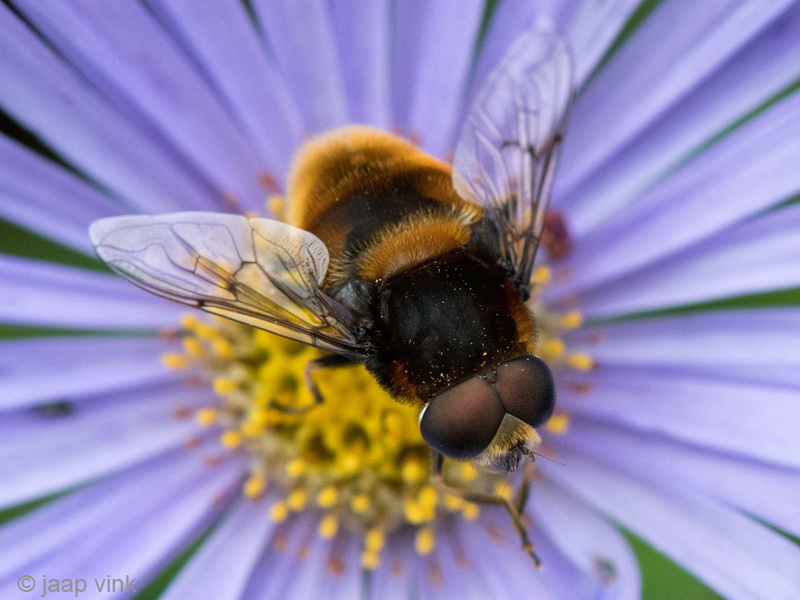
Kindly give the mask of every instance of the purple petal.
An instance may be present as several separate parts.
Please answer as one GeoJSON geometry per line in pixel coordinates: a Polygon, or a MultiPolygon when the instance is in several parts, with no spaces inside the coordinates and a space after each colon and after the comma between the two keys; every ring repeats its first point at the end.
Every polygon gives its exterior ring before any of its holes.
{"type": "MultiPolygon", "coordinates": [[[[240,472],[233,463],[210,469],[185,452],[177,452],[54,502],[11,523],[0,531],[0,557],[0,581],[15,585],[19,573],[28,572],[53,578],[75,577],[77,573],[92,585],[92,579],[127,574],[142,588],[146,579],[163,566],[168,557],[198,534],[218,510],[213,504],[216,496],[230,492],[240,472]]],[[[7,587],[0,582],[0,590],[7,587]]]]}
{"type": "Polygon", "coordinates": [[[174,328],[185,310],[174,304],[143,292],[114,276],[28,259],[0,255],[0,286],[3,290],[3,301],[0,305],[0,320],[8,323],[60,327],[112,329],[141,329],[174,328]]]}
{"type": "Polygon", "coordinates": [[[521,543],[506,512],[500,508],[481,506],[481,516],[476,523],[465,523],[459,529],[461,533],[460,547],[465,552],[474,575],[486,583],[486,592],[482,597],[515,598],[531,597],[542,598],[595,598],[599,587],[581,572],[559,552],[541,530],[535,528],[529,532],[544,567],[540,572],[535,569],[531,559],[521,548],[521,543]]]}
{"type": "Polygon", "coordinates": [[[637,560],[625,538],[602,517],[572,496],[547,481],[537,481],[533,490],[530,505],[537,524],[569,560],[586,574],[608,588],[608,595],[618,600],[639,599],[641,592],[641,579],[637,560]]]}
{"type": "Polygon", "coordinates": [[[416,571],[413,567],[414,558],[411,554],[413,550],[413,540],[407,533],[402,531],[390,537],[381,555],[381,563],[372,573],[370,580],[370,598],[392,600],[410,600],[418,587],[412,587],[412,583],[415,583],[416,571]]]}
{"type": "MultiPolygon", "coordinates": [[[[455,546],[452,534],[448,530],[452,528],[454,524],[446,524],[435,529],[436,543],[435,551],[427,556],[417,556],[414,569],[418,575],[418,592],[421,600],[432,599],[438,600],[443,597],[452,598],[478,598],[487,597],[487,592],[484,587],[482,579],[472,570],[467,567],[463,562],[463,552],[459,546],[455,546]],[[459,565],[459,555],[462,559],[459,565]]],[[[382,597],[376,589],[375,598],[382,597]]],[[[410,539],[405,543],[412,544],[410,539]]]]}
{"type": "Polygon", "coordinates": [[[669,107],[682,98],[708,77],[765,28],[791,4],[793,0],[760,1],[722,0],[713,4],[675,1],[661,3],[650,16],[630,37],[583,93],[572,114],[557,185],[560,194],[567,192],[664,113],[669,107]]]}
{"type": "Polygon", "coordinates": [[[570,467],[554,464],[542,464],[546,474],[622,525],[638,535],[726,597],[733,599],[768,598],[772,600],[790,600],[800,596],[800,548],[782,536],[703,495],[686,490],[667,489],[648,486],[610,470],[573,452],[562,451],[558,459],[570,467]]]}
{"type": "MultiPolygon", "coordinates": [[[[503,538],[501,541],[486,535],[484,530],[486,515],[482,513],[480,523],[455,523],[437,532],[437,557],[439,554],[438,545],[444,546],[444,551],[453,554],[456,561],[456,568],[452,570],[451,580],[456,577],[460,578],[462,586],[466,586],[469,596],[476,598],[512,598],[518,594],[514,584],[523,582],[512,582],[505,574],[510,565],[497,563],[496,557],[505,553],[510,554],[519,550],[508,543],[514,544],[515,540],[503,538]]],[[[421,591],[432,586],[425,568],[418,568],[420,579],[419,586],[421,591]]],[[[530,591],[538,595],[545,587],[540,583],[530,591]]],[[[450,590],[447,581],[437,590],[440,594],[450,590]]],[[[528,569],[533,571],[533,565],[529,562],[528,569]]],[[[429,594],[427,598],[435,598],[436,594],[429,594]]],[[[460,598],[459,594],[454,593],[452,598],[460,598]]],[[[483,513],[485,507],[480,507],[483,513]]]]}
{"type": "Polygon", "coordinates": [[[322,591],[325,585],[325,580],[330,576],[326,565],[331,549],[332,541],[313,535],[308,542],[307,548],[308,554],[303,563],[302,567],[305,576],[294,579],[282,597],[286,600],[303,600],[311,598],[324,598],[322,591]]]}
{"type": "Polygon", "coordinates": [[[240,598],[260,554],[272,535],[275,525],[269,518],[268,504],[263,500],[259,501],[241,500],[176,577],[162,596],[167,600],[191,598],[195,599],[232,600],[240,598]]]}
{"type": "Polygon", "coordinates": [[[318,522],[318,516],[309,511],[305,511],[278,525],[274,531],[270,543],[266,545],[263,552],[241,597],[246,598],[284,598],[293,584],[296,576],[296,570],[304,565],[298,555],[303,547],[316,533],[318,522]]]}
{"type": "MultiPolygon", "coordinates": [[[[580,308],[586,315],[594,317],[655,309],[800,286],[800,246],[797,242],[797,232],[800,227],[800,206],[792,206],[729,229],[632,275],[586,293],[580,297],[580,308]]],[[[545,294],[553,300],[558,291],[545,290],[545,294]]]]}
{"type": "Polygon", "coordinates": [[[331,547],[328,558],[328,562],[325,566],[326,571],[322,581],[322,586],[319,594],[311,597],[323,598],[333,600],[350,600],[360,590],[362,578],[361,555],[362,537],[350,532],[338,533],[331,547]]]}
{"type": "Polygon", "coordinates": [[[578,3],[562,2],[573,10],[567,17],[564,28],[572,42],[575,59],[575,80],[578,87],[583,84],[598,64],[633,12],[640,4],[639,0],[591,0],[578,3]]]}
{"type": "Polygon", "coordinates": [[[477,0],[469,0],[456,3],[443,0],[429,3],[425,13],[425,20],[415,29],[396,29],[394,35],[408,39],[396,42],[401,48],[413,43],[422,59],[415,65],[413,78],[398,85],[411,85],[407,118],[405,129],[414,136],[418,136],[421,146],[433,156],[443,157],[453,149],[460,122],[473,50],[481,20],[484,3],[477,0]]]}
{"type": "Polygon", "coordinates": [[[780,468],[759,462],[744,460],[724,454],[704,451],[695,447],[676,443],[658,436],[646,435],[620,427],[574,418],[571,422],[566,435],[550,438],[556,449],[568,447],[587,456],[591,456],[625,472],[663,487],[693,490],[726,503],[795,535],[800,535],[800,512],[796,506],[800,491],[800,471],[780,468]]]}
{"type": "Polygon", "coordinates": [[[159,133],[122,117],[93,86],[64,63],[3,5],[0,12],[0,80],[8,83],[0,87],[0,105],[59,154],[97,181],[126,199],[129,205],[145,211],[162,212],[182,208],[211,209],[219,207],[219,196],[170,150],[159,133]]]}
{"type": "Polygon", "coordinates": [[[159,356],[171,346],[159,339],[145,338],[86,338],[62,337],[0,341],[0,410],[28,406],[32,404],[127,389],[175,378],[160,362],[159,356]]]}
{"type": "Polygon", "coordinates": [[[587,77],[595,67],[641,0],[593,0],[578,2],[563,0],[543,0],[533,3],[523,0],[506,0],[499,3],[492,17],[475,74],[475,81],[480,82],[498,62],[512,41],[533,23],[538,15],[548,15],[570,41],[574,64],[576,87],[580,88],[587,77]]]}
{"type": "Polygon", "coordinates": [[[0,216],[47,237],[86,253],[92,253],[92,248],[87,233],[89,224],[100,217],[123,214],[120,206],[61,167],[5,136],[0,137],[0,216]]]}
{"type": "Polygon", "coordinates": [[[783,376],[794,372],[793,383],[800,385],[800,347],[796,343],[796,332],[800,330],[800,308],[766,308],[765,307],[654,318],[614,324],[574,333],[564,339],[571,350],[589,353],[596,362],[604,366],[681,368],[701,373],[727,373],[738,378],[787,383],[783,376]]]}
{"type": "Polygon", "coordinates": [[[262,163],[253,149],[190,60],[144,7],[137,3],[112,4],[81,0],[46,7],[34,0],[22,0],[16,5],[59,51],[104,94],[110,97],[119,112],[142,127],[151,126],[161,133],[195,169],[208,178],[216,189],[233,195],[249,207],[260,206],[263,194],[256,177],[262,163]]]}
{"type": "MultiPolygon", "coordinates": [[[[472,80],[471,87],[471,97],[477,92],[486,78],[502,59],[512,42],[526,30],[533,26],[537,19],[544,15],[551,17],[558,27],[559,31],[563,31],[563,19],[559,18],[561,12],[554,7],[530,2],[523,0],[504,0],[496,5],[482,44],[472,80]]],[[[560,6],[561,2],[555,2],[560,6]]]]}
{"type": "Polygon", "coordinates": [[[284,77],[266,56],[261,42],[241,2],[237,0],[228,0],[205,3],[199,11],[197,3],[190,0],[171,1],[159,0],[147,0],[150,6],[164,22],[168,23],[189,48],[203,72],[214,84],[245,132],[256,146],[265,161],[264,168],[269,176],[282,185],[288,171],[290,159],[298,147],[304,127],[298,108],[289,91],[284,77]]]}
{"type": "Polygon", "coordinates": [[[308,129],[312,132],[319,132],[343,125],[348,121],[348,107],[331,19],[328,7],[323,0],[301,0],[285,3],[268,0],[256,0],[252,3],[267,38],[268,43],[283,73],[287,74],[289,87],[304,115],[308,129]]]}
{"type": "Polygon", "coordinates": [[[391,110],[393,128],[406,131],[413,86],[418,66],[424,57],[420,41],[431,5],[428,1],[409,0],[405,2],[393,2],[392,26],[393,37],[391,53],[392,57],[391,110]]]}
{"type": "Polygon", "coordinates": [[[569,214],[572,235],[578,238],[635,199],[636,195],[688,157],[705,142],[785,87],[793,83],[800,74],[800,6],[795,4],[688,97],[673,107],[656,123],[620,152],[601,169],[558,201],[560,209],[569,214]]]}
{"type": "Polygon", "coordinates": [[[215,402],[208,390],[191,390],[175,384],[131,390],[79,401],[73,407],[73,413],[62,416],[50,416],[32,411],[4,414],[0,427],[3,443],[0,447],[0,477],[4,483],[0,491],[0,506],[8,506],[38,497],[141,462],[153,456],[183,445],[191,438],[201,435],[202,429],[190,416],[194,410],[215,402]]]}
{"type": "Polygon", "coordinates": [[[640,198],[610,224],[584,237],[566,262],[576,271],[573,277],[553,285],[552,294],[558,296],[575,294],[644,268],[663,258],[688,248],[706,238],[796,194],[800,189],[800,173],[793,160],[800,135],[800,94],[794,94],[723,139],[675,174],[640,198]]]}
{"type": "Polygon", "coordinates": [[[350,109],[350,118],[353,122],[370,124],[387,130],[391,125],[390,105],[391,101],[391,37],[390,8],[388,0],[343,0],[329,3],[333,21],[344,82],[350,109]]]}
{"type": "Polygon", "coordinates": [[[800,408],[796,390],[779,386],[697,376],[678,369],[661,371],[636,368],[602,367],[591,373],[590,383],[574,381],[570,374],[563,374],[559,391],[559,402],[562,408],[580,415],[629,426],[648,434],[660,433],[685,441],[790,467],[800,467],[800,440],[795,427],[800,418],[800,408]]]}

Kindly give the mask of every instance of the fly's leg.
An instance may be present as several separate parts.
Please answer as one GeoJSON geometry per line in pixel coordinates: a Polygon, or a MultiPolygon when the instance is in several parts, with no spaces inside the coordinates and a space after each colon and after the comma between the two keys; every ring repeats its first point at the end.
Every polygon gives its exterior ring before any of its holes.
{"type": "Polygon", "coordinates": [[[304,369],[304,381],[312,396],[313,400],[312,404],[303,407],[287,406],[280,404],[273,400],[269,403],[268,407],[277,410],[286,414],[292,414],[299,415],[304,414],[324,402],[324,399],[316,383],[313,378],[313,372],[329,368],[334,368],[352,365],[352,361],[345,357],[340,355],[330,354],[307,362],[304,369]]]}
{"type": "Polygon", "coordinates": [[[527,451],[523,450],[523,453],[527,455],[531,460],[526,463],[522,480],[515,494],[513,503],[519,514],[523,513],[529,497],[531,485],[533,478],[535,465],[533,461],[534,455],[527,451]]]}
{"type": "MultiPolygon", "coordinates": [[[[529,538],[527,529],[521,517],[521,512],[516,504],[505,498],[498,495],[466,491],[447,485],[444,481],[442,468],[444,456],[433,450],[432,460],[433,459],[431,478],[431,483],[442,493],[454,496],[473,503],[502,506],[510,516],[513,525],[522,543],[522,548],[532,559],[536,568],[541,568],[541,562],[534,550],[534,545],[529,538]]],[[[527,490],[524,495],[527,500],[527,490]]]]}

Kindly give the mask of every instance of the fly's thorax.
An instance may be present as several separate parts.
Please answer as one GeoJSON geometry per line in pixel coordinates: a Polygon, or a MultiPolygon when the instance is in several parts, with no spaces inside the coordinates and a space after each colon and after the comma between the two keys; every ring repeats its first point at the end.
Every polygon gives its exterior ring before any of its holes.
{"type": "Polygon", "coordinates": [[[534,337],[533,319],[520,298],[519,294],[497,263],[465,248],[459,248],[418,265],[387,280],[381,289],[379,323],[384,336],[382,356],[389,378],[399,395],[427,400],[442,390],[490,365],[527,353],[534,337]]]}

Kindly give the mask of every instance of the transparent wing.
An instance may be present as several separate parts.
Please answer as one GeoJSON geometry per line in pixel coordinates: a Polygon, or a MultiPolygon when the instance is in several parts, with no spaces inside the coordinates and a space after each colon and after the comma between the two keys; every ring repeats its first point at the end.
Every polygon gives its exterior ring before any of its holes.
{"type": "Polygon", "coordinates": [[[99,257],[114,270],[140,287],[160,296],[340,354],[358,354],[363,351],[353,332],[354,319],[347,309],[321,291],[320,286],[327,271],[329,256],[326,246],[313,234],[277,221],[233,215],[203,212],[187,212],[155,216],[128,216],[100,219],[90,226],[90,236],[99,257]]]}
{"type": "Polygon", "coordinates": [[[549,22],[540,21],[516,41],[481,89],[460,134],[454,157],[453,184],[460,196],[483,206],[487,217],[495,223],[500,233],[503,257],[512,267],[521,286],[528,284],[544,224],[573,90],[571,54],[566,43],[549,22]]]}

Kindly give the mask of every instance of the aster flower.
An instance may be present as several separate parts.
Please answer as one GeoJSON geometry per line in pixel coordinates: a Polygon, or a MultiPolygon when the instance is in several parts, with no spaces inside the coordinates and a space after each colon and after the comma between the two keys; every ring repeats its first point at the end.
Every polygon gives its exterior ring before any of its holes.
{"type": "MultiPolygon", "coordinates": [[[[559,224],[531,306],[541,322],[540,353],[556,372],[558,411],[541,433],[543,444],[529,500],[527,519],[545,569],[533,570],[504,512],[439,495],[427,483],[427,453],[412,410],[395,403],[361,370],[336,371],[319,377],[328,402],[303,417],[265,410],[271,401],[308,404],[300,373],[314,351],[237,324],[184,315],[179,307],[149,296],[107,273],[9,255],[0,256],[0,322],[16,325],[76,330],[75,335],[3,340],[0,344],[0,507],[66,493],[0,528],[0,597],[16,597],[21,575],[52,579],[135,578],[141,587],[195,541],[203,540],[165,593],[166,598],[358,597],[637,598],[641,574],[620,526],[636,534],[726,597],[779,599],[800,597],[800,549],[774,529],[800,536],[798,410],[797,306],[721,300],[798,287],[799,209],[787,202],[800,192],[796,155],[800,142],[800,4],[785,0],[693,3],[665,0],[648,13],[633,0],[496,4],[484,34],[484,3],[227,2],[16,2],[0,7],[0,107],[28,133],[0,137],[0,215],[86,255],[91,253],[87,225],[100,216],[182,210],[251,211],[278,210],[292,155],[306,136],[354,121],[395,129],[435,156],[447,157],[473,94],[512,40],[545,12],[570,40],[580,92],[573,108],[552,203],[559,224]],[[626,23],[639,24],[618,49],[608,51],[626,23]]],[[[454,462],[447,468],[449,480],[505,494],[513,483],[454,462]]]]}

